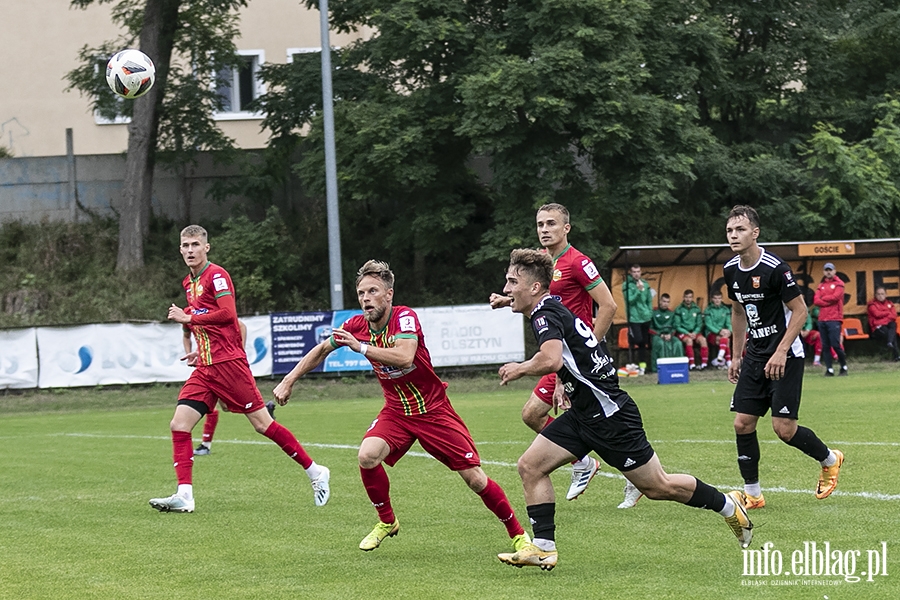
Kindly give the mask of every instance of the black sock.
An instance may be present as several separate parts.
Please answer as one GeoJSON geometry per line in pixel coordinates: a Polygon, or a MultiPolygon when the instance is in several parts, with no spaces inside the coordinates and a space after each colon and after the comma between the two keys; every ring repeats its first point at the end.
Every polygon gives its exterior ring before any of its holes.
{"type": "Polygon", "coordinates": [[[759,473],[760,451],[756,430],[747,434],[736,434],[736,438],[738,457],[738,466],[745,483],[751,484],[759,482],[759,473]]]}
{"type": "Polygon", "coordinates": [[[686,503],[688,506],[721,512],[725,505],[725,495],[715,488],[696,478],[696,488],[691,498],[686,503]]]}
{"type": "Polygon", "coordinates": [[[785,443],[798,449],[804,453],[818,461],[823,461],[829,456],[829,449],[816,435],[812,430],[798,425],[796,433],[790,440],[785,443]]]}
{"type": "Polygon", "coordinates": [[[532,525],[533,537],[549,540],[555,540],[555,525],[554,521],[555,509],[555,503],[542,503],[544,504],[530,505],[526,507],[528,515],[532,525]]]}

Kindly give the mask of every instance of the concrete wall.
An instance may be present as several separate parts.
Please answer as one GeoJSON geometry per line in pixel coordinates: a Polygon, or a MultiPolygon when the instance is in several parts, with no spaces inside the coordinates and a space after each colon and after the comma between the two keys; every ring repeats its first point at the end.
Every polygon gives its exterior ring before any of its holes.
{"type": "MultiPolygon", "coordinates": [[[[71,220],[73,199],[69,191],[68,172],[66,155],[49,157],[11,158],[0,159],[0,222],[18,221],[31,222],[71,220]]],[[[152,203],[154,213],[183,222],[202,220],[209,217],[221,219],[238,199],[233,199],[223,205],[208,197],[207,193],[215,182],[223,182],[239,175],[237,167],[216,165],[210,155],[200,155],[197,166],[191,168],[186,179],[187,185],[169,169],[157,166],[154,176],[152,203]],[[184,188],[190,190],[186,199],[180,196],[184,188]]],[[[120,154],[75,156],[75,188],[78,202],[85,210],[102,215],[115,215],[122,191],[125,157],[120,154]]],[[[80,208],[77,214],[84,214],[80,208]]]]}

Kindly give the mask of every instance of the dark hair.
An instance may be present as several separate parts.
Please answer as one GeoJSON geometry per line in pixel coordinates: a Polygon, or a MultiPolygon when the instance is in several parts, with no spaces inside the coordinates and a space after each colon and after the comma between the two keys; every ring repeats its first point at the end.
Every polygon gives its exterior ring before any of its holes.
{"type": "Polygon", "coordinates": [[[886,287],[883,285],[879,284],[874,286],[874,292],[876,293],[880,290],[882,290],[886,292],[886,287]]]}
{"type": "Polygon", "coordinates": [[[383,261],[378,261],[373,259],[366,262],[357,272],[356,285],[358,285],[363,278],[367,276],[373,276],[381,280],[387,289],[392,289],[394,282],[394,275],[390,269],[389,264],[383,261]]]}
{"type": "Polygon", "coordinates": [[[752,227],[759,228],[760,226],[760,220],[757,211],[753,208],[747,205],[735,205],[728,214],[727,220],[743,216],[747,218],[752,227]]]}
{"type": "Polygon", "coordinates": [[[518,273],[527,276],[531,281],[535,281],[541,284],[544,289],[548,289],[552,278],[553,270],[553,262],[551,257],[547,253],[532,249],[514,249],[510,255],[510,266],[518,273]]]}
{"type": "Polygon", "coordinates": [[[710,292],[710,296],[711,298],[717,296],[723,296],[722,292],[719,290],[711,290],[710,292]]]}
{"type": "Polygon", "coordinates": [[[570,216],[569,212],[567,208],[561,204],[557,203],[549,203],[545,204],[538,208],[537,213],[544,211],[555,211],[560,212],[563,216],[563,222],[567,225],[570,221],[570,216]]]}
{"type": "Polygon", "coordinates": [[[689,294],[694,295],[694,291],[691,289],[686,289],[685,291],[684,289],[683,295],[685,295],[689,294]]]}
{"type": "Polygon", "coordinates": [[[663,293],[662,295],[661,293],[660,299],[671,299],[670,295],[667,293],[663,293]]]}
{"type": "Polygon", "coordinates": [[[638,263],[632,263],[628,268],[629,272],[632,269],[636,268],[640,268],[640,264],[638,263]]]}

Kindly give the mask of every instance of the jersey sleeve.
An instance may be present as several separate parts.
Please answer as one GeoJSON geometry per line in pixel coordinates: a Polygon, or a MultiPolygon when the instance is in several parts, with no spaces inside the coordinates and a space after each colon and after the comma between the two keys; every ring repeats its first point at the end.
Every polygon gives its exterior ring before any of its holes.
{"type": "Polygon", "coordinates": [[[421,327],[417,315],[412,309],[405,308],[402,310],[397,310],[395,318],[397,327],[396,330],[395,338],[401,339],[405,338],[418,339],[421,332],[421,327]]]}
{"type": "MultiPolygon", "coordinates": [[[[345,321],[339,328],[349,333],[361,341],[365,341],[366,337],[360,334],[365,333],[367,329],[364,318],[359,315],[354,315],[345,321]]],[[[328,339],[330,344],[333,349],[337,349],[343,346],[337,342],[333,334],[328,339]]]]}
{"type": "Polygon", "coordinates": [[[540,311],[532,318],[532,328],[539,348],[545,342],[550,340],[557,339],[561,340],[564,339],[563,329],[556,316],[547,311],[540,311]]]}
{"type": "Polygon", "coordinates": [[[586,256],[582,256],[578,264],[573,266],[572,273],[576,281],[588,292],[598,285],[603,282],[602,278],[599,271],[592,260],[586,256]]]}
{"type": "Polygon", "coordinates": [[[738,299],[734,287],[733,283],[734,283],[733,271],[727,268],[723,270],[723,277],[725,282],[725,286],[727,290],[727,294],[729,299],[738,303],[738,299]]]}
{"type": "Polygon", "coordinates": [[[787,263],[782,262],[772,273],[772,278],[777,278],[782,300],[785,304],[802,294],[802,292],[794,279],[792,271],[790,267],[787,263]]]}
{"type": "Polygon", "coordinates": [[[222,325],[230,323],[237,319],[235,299],[230,292],[221,296],[217,296],[215,300],[218,308],[207,312],[203,314],[191,314],[191,325],[197,325],[201,326],[210,325],[222,325]]]}

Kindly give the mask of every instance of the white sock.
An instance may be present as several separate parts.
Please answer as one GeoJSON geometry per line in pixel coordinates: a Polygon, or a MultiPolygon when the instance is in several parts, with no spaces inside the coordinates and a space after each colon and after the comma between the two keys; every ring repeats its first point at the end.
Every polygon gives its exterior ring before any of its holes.
{"type": "Polygon", "coordinates": [[[837,463],[837,458],[833,451],[829,449],[829,453],[828,457],[824,460],[819,463],[824,467],[830,467],[837,463]]]}
{"type": "Polygon", "coordinates": [[[536,538],[531,542],[537,547],[546,552],[551,551],[556,551],[556,546],[555,541],[541,538],[536,538]]]}
{"type": "Polygon", "coordinates": [[[573,469],[580,470],[587,470],[591,467],[592,463],[592,459],[587,455],[572,464],[573,469]]]}
{"type": "Polygon", "coordinates": [[[312,480],[318,477],[322,473],[322,469],[314,460],[309,468],[305,469],[308,477],[312,480]]]}
{"type": "Polygon", "coordinates": [[[725,517],[730,517],[735,515],[736,509],[735,505],[731,497],[727,494],[725,494],[725,504],[723,508],[719,513],[721,515],[725,517]]]}
{"type": "Polygon", "coordinates": [[[177,495],[187,500],[193,500],[192,484],[179,484],[177,490],[176,495],[177,495]]]}
{"type": "Polygon", "coordinates": [[[718,360],[720,361],[724,360],[725,354],[725,350],[721,349],[720,349],[718,353],[718,360]]]}
{"type": "Polygon", "coordinates": [[[200,445],[208,449],[211,448],[211,441],[204,441],[200,443],[202,444],[200,445]]]}
{"type": "Polygon", "coordinates": [[[759,482],[750,484],[746,483],[744,485],[744,490],[746,494],[755,497],[759,497],[761,494],[761,487],[759,482]]]}

